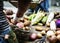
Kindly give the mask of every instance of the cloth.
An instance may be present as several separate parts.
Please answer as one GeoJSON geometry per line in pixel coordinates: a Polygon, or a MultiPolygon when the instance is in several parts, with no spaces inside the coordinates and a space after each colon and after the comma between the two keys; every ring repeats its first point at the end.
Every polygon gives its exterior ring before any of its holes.
{"type": "Polygon", "coordinates": [[[18,43],[18,41],[15,34],[11,29],[10,27],[6,29],[0,34],[3,36],[5,36],[7,33],[9,35],[9,39],[5,40],[4,37],[0,37],[0,43],[18,43]]]}
{"type": "Polygon", "coordinates": [[[9,28],[9,24],[6,19],[6,17],[3,12],[3,0],[0,0],[0,32],[6,29],[7,28],[9,28]]]}
{"type": "MultiPolygon", "coordinates": [[[[4,10],[3,9],[3,2],[2,1],[4,0],[0,0],[0,10],[4,10]]],[[[1,12],[2,11],[0,11],[0,12],[1,12]]]]}
{"type": "Polygon", "coordinates": [[[36,9],[34,10],[37,12],[39,8],[44,11],[47,12],[48,12],[49,4],[49,0],[44,0],[44,1],[37,5],[36,9]]]}
{"type": "Polygon", "coordinates": [[[5,21],[6,21],[5,14],[4,16],[3,9],[3,0],[0,0],[0,22],[5,21]]]}
{"type": "Polygon", "coordinates": [[[9,28],[9,25],[7,21],[2,22],[4,21],[0,22],[0,32],[2,32],[6,29],[9,28]]]}
{"type": "Polygon", "coordinates": [[[0,35],[6,36],[4,35],[9,34],[10,36],[8,40],[5,40],[4,37],[0,36],[0,43],[18,43],[17,39],[16,39],[16,35],[14,33],[11,29],[11,27],[10,27],[8,22],[7,21],[6,17],[3,12],[3,0],[0,0],[0,35]],[[14,38],[15,40],[13,40],[14,38]],[[12,38],[11,39],[11,37],[12,37],[12,38]]]}
{"type": "Polygon", "coordinates": [[[0,36],[0,43],[8,43],[8,41],[4,39],[4,37],[7,33],[8,35],[10,30],[11,32],[10,28],[11,27],[8,28],[1,33],[0,35],[3,35],[1,36],[3,37],[0,36]]]}
{"type": "Polygon", "coordinates": [[[9,33],[10,36],[8,40],[9,43],[18,43],[18,41],[14,32],[11,30],[9,33]]]}

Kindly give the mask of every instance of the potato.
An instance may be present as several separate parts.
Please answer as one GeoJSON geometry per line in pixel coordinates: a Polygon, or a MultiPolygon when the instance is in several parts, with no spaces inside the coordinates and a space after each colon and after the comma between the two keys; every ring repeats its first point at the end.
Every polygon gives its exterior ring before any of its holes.
{"type": "Polygon", "coordinates": [[[56,34],[52,31],[51,30],[47,31],[47,35],[46,33],[47,37],[49,37],[54,35],[56,34]]]}
{"type": "Polygon", "coordinates": [[[47,23],[46,26],[49,27],[50,27],[50,23],[47,23]]]}
{"type": "Polygon", "coordinates": [[[50,43],[56,43],[57,39],[55,35],[52,36],[47,38],[50,43]]]}
{"type": "Polygon", "coordinates": [[[30,28],[29,27],[25,27],[25,30],[29,30],[30,28]]]}
{"type": "Polygon", "coordinates": [[[43,37],[41,33],[37,33],[37,36],[38,38],[42,38],[43,37]]]}
{"type": "Polygon", "coordinates": [[[47,33],[43,30],[42,32],[41,30],[41,34],[44,35],[47,33]]]}
{"type": "Polygon", "coordinates": [[[47,32],[50,28],[45,28],[44,30],[47,32]]]}
{"type": "Polygon", "coordinates": [[[39,26],[43,26],[43,24],[42,23],[38,23],[39,26]]]}
{"type": "Polygon", "coordinates": [[[60,31],[60,28],[55,29],[58,31],[59,29],[60,31]]]}
{"type": "Polygon", "coordinates": [[[56,30],[56,35],[59,35],[60,34],[60,30],[58,30],[57,32],[56,30]]]}
{"type": "Polygon", "coordinates": [[[37,26],[35,26],[35,29],[38,31],[42,31],[43,29],[43,27],[37,26]]]}
{"type": "Polygon", "coordinates": [[[29,26],[31,22],[29,21],[25,21],[24,24],[24,26],[29,26]]]}
{"type": "Polygon", "coordinates": [[[57,38],[60,42],[60,33],[58,36],[57,34],[57,38]]]}

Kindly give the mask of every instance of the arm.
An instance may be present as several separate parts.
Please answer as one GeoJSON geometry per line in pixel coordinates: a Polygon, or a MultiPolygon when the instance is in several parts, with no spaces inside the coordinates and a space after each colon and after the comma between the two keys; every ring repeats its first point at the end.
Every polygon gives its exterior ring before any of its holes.
{"type": "Polygon", "coordinates": [[[18,8],[17,17],[22,17],[25,12],[29,7],[29,5],[31,1],[32,0],[18,0],[18,8]]]}

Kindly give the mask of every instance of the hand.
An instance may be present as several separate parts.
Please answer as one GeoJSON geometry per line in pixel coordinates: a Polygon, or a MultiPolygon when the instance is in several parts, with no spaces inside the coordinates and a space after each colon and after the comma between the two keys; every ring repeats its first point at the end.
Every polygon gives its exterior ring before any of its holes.
{"type": "Polygon", "coordinates": [[[7,39],[9,38],[9,35],[7,33],[4,38],[7,39]]]}
{"type": "Polygon", "coordinates": [[[15,20],[13,19],[11,19],[11,23],[14,24],[15,24],[15,20]]]}
{"type": "Polygon", "coordinates": [[[13,26],[13,23],[8,23],[12,26],[13,26]]]}

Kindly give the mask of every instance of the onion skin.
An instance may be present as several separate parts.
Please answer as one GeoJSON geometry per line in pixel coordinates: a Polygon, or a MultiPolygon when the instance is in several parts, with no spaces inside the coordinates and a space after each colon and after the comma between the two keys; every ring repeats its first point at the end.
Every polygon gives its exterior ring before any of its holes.
{"type": "Polygon", "coordinates": [[[56,20],[56,25],[59,29],[60,27],[60,19],[56,20]]]}

